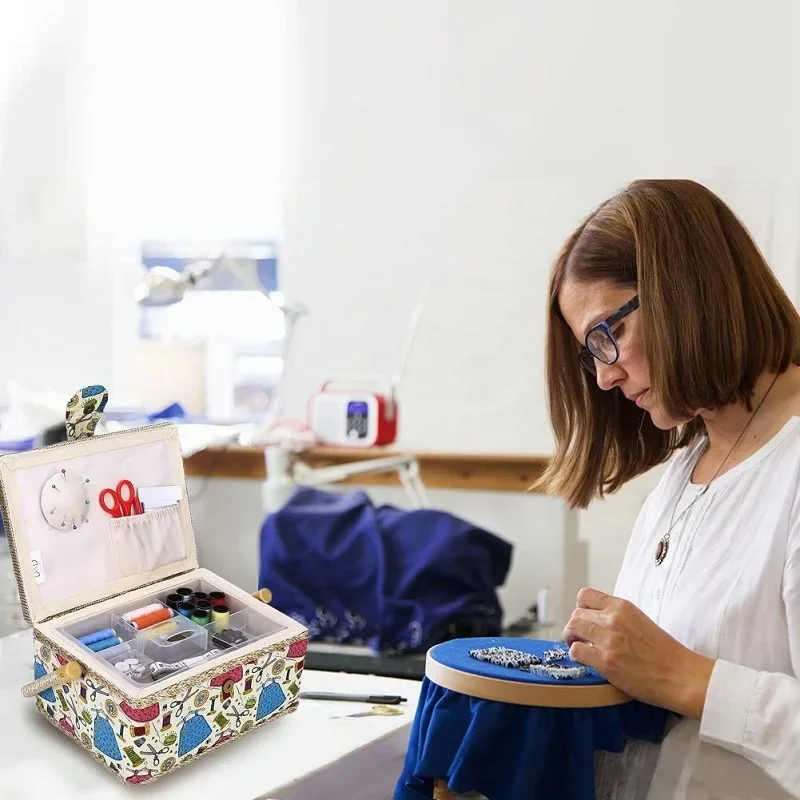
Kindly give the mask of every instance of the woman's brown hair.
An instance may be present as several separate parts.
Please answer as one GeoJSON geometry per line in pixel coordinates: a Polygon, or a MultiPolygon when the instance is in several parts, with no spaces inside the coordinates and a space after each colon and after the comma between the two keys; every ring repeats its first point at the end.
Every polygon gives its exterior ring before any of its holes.
{"type": "Polygon", "coordinates": [[[565,497],[571,506],[582,507],[667,459],[675,449],[691,443],[704,429],[695,412],[737,402],[750,404],[756,380],[764,371],[781,372],[800,361],[800,317],[741,221],[713,192],[690,180],[637,180],[601,205],[567,239],[553,266],[550,283],[546,364],[549,411],[555,438],[555,454],[535,487],[565,497]],[[638,290],[651,388],[672,417],[693,419],[670,432],[657,429],[648,416],[617,390],[603,391],[579,363],[578,344],[560,312],[558,294],[567,279],[580,282],[609,281],[638,290]]]}

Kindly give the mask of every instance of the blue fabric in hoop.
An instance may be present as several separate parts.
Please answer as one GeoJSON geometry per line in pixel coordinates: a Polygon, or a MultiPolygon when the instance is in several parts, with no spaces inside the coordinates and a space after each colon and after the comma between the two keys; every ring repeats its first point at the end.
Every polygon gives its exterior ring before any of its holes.
{"type": "MultiPolygon", "coordinates": [[[[596,751],[622,752],[627,738],[658,742],[662,739],[669,712],[635,701],[616,706],[577,709],[539,708],[478,699],[449,690],[423,679],[419,703],[411,731],[403,771],[396,784],[394,800],[431,800],[434,779],[444,779],[454,793],[476,791],[493,800],[529,800],[540,797],[557,797],[561,800],[595,800],[594,755],[596,751]]],[[[517,681],[521,680],[539,683],[556,683],[555,679],[478,661],[468,655],[469,649],[502,646],[540,655],[558,643],[512,638],[456,639],[433,648],[437,662],[473,673],[517,681]]],[[[557,682],[561,685],[599,685],[607,682],[591,669],[586,677],[557,682]]]]}

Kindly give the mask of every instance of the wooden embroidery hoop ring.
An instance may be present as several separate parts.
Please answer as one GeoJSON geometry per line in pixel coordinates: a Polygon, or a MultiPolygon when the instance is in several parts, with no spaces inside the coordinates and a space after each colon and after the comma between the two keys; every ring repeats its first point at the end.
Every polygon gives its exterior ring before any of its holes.
{"type": "MultiPolygon", "coordinates": [[[[620,705],[631,700],[629,696],[609,684],[591,685],[569,685],[569,680],[559,684],[543,684],[486,677],[462,671],[442,664],[433,658],[431,648],[426,655],[425,675],[433,683],[443,688],[468,696],[493,701],[534,707],[561,708],[595,708],[620,705]]],[[[448,788],[446,780],[436,779],[434,783],[434,800],[456,800],[457,796],[448,788]]]]}
{"type": "Polygon", "coordinates": [[[469,673],[442,664],[434,659],[430,650],[426,657],[425,675],[430,681],[443,688],[476,698],[519,705],[554,708],[595,708],[620,705],[631,700],[629,696],[609,684],[591,685],[569,685],[569,681],[557,684],[549,684],[499,679],[469,673]]]}

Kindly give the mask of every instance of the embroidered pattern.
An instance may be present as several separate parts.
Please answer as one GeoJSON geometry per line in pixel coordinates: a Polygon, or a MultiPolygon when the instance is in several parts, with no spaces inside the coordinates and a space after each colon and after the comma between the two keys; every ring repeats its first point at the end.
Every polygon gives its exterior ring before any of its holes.
{"type": "Polygon", "coordinates": [[[568,659],[568,651],[560,647],[546,650],[541,659],[537,655],[510,648],[497,646],[470,650],[469,655],[478,660],[499,666],[526,671],[545,677],[549,677],[558,680],[573,679],[583,677],[588,674],[588,669],[582,665],[569,666],[558,662],[568,659]]]}
{"type": "Polygon", "coordinates": [[[488,648],[474,649],[469,651],[470,656],[484,662],[491,663],[496,665],[510,668],[525,669],[533,665],[541,664],[541,659],[536,655],[513,649],[504,647],[490,647],[488,648]]]}

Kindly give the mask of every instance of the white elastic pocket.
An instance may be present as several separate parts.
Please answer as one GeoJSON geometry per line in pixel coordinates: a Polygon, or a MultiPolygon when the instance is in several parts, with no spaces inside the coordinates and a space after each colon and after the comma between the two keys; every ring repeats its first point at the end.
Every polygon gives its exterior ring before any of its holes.
{"type": "Polygon", "coordinates": [[[136,515],[110,519],[111,538],[120,577],[127,577],[150,572],[168,564],[182,560],[186,557],[186,547],[177,505],[136,515]]]}

